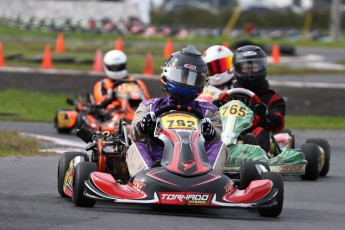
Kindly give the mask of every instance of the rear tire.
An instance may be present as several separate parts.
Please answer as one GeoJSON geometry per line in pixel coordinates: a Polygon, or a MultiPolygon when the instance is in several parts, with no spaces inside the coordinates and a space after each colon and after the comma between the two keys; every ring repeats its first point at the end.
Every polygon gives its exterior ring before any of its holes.
{"type": "Polygon", "coordinates": [[[92,207],[95,205],[96,201],[88,198],[84,196],[84,181],[88,179],[89,179],[89,175],[93,172],[97,171],[98,169],[97,165],[95,163],[87,162],[82,162],[78,163],[75,169],[75,171],[73,183],[73,192],[72,201],[76,206],[83,207],[92,207]]]}
{"type": "Polygon", "coordinates": [[[63,186],[65,175],[69,167],[70,161],[76,157],[79,156],[85,157],[84,158],[85,161],[89,161],[89,158],[87,154],[82,152],[66,152],[62,154],[62,155],[59,159],[58,165],[57,180],[58,178],[57,188],[59,193],[61,197],[69,197],[64,193],[63,188],[63,186]]]}
{"type": "Polygon", "coordinates": [[[240,167],[240,182],[239,189],[243,190],[243,189],[247,188],[251,181],[259,179],[260,177],[258,170],[257,170],[255,165],[258,164],[264,165],[263,166],[267,169],[265,170],[270,171],[268,164],[258,161],[244,161],[242,165],[240,167]]]}
{"type": "Polygon", "coordinates": [[[271,172],[265,172],[261,174],[261,179],[268,179],[272,181],[273,185],[273,187],[277,189],[278,193],[276,197],[277,205],[273,207],[259,209],[259,213],[261,216],[270,217],[276,217],[280,215],[282,211],[284,199],[284,186],[282,177],[279,173],[271,172]]]}
{"type": "Polygon", "coordinates": [[[303,180],[317,180],[319,173],[319,163],[320,151],[319,147],[315,144],[311,143],[306,143],[301,146],[301,150],[304,154],[305,158],[307,161],[307,163],[304,175],[300,175],[303,180]]]}
{"type": "Polygon", "coordinates": [[[320,176],[326,176],[328,173],[330,165],[330,156],[331,154],[330,145],[328,141],[324,139],[318,138],[310,138],[306,140],[306,143],[313,143],[319,146],[323,149],[324,153],[325,161],[323,168],[320,170],[319,175],[320,176]]]}

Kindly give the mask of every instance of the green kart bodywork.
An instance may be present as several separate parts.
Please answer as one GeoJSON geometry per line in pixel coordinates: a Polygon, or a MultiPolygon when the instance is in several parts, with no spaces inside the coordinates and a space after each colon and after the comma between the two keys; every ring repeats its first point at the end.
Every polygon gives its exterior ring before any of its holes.
{"type": "Polygon", "coordinates": [[[232,100],[219,108],[223,129],[222,140],[227,146],[227,154],[224,172],[237,172],[241,164],[245,161],[260,161],[268,164],[272,172],[277,172],[283,175],[304,175],[307,162],[304,155],[301,151],[291,149],[281,150],[272,134],[272,143],[274,152],[268,154],[274,157],[269,158],[264,150],[259,146],[239,143],[238,138],[242,132],[251,127],[254,115],[251,109],[244,103],[238,100],[232,100]]]}

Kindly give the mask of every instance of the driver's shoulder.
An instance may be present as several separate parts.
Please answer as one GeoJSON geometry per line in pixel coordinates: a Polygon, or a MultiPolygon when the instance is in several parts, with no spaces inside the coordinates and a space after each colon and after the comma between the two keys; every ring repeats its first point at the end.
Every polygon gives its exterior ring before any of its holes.
{"type": "Polygon", "coordinates": [[[141,103],[146,106],[146,107],[154,105],[160,104],[162,100],[162,98],[153,98],[146,100],[141,103]]]}
{"type": "Polygon", "coordinates": [[[217,112],[218,111],[218,107],[211,103],[202,101],[199,101],[198,104],[198,106],[202,108],[204,110],[209,110],[213,113],[217,112]]]}

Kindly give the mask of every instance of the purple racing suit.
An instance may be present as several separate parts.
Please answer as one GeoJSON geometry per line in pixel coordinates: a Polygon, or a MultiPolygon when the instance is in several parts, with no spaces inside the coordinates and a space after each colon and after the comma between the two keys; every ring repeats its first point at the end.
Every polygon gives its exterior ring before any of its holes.
{"type": "MultiPolygon", "coordinates": [[[[177,103],[172,97],[168,96],[164,98],[154,98],[141,103],[135,113],[134,119],[133,119],[130,132],[133,142],[128,151],[126,159],[130,175],[133,176],[143,170],[150,168],[155,161],[162,159],[163,151],[163,146],[157,143],[151,135],[142,133],[139,125],[145,114],[151,111],[155,112],[159,109],[167,106],[177,104],[177,103]]],[[[226,156],[226,147],[220,139],[222,128],[220,115],[217,107],[212,104],[206,102],[192,101],[193,102],[179,103],[180,105],[189,106],[201,112],[204,117],[210,119],[216,132],[214,138],[205,142],[205,148],[209,163],[212,165],[215,171],[222,172],[226,156]]]]}

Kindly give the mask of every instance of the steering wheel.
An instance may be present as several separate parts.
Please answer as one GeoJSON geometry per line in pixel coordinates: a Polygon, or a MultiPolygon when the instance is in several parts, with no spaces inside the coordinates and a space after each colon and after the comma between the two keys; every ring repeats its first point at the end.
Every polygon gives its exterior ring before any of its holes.
{"type": "Polygon", "coordinates": [[[221,94],[219,97],[220,100],[227,102],[231,100],[239,100],[246,104],[248,106],[253,106],[253,105],[261,103],[261,99],[253,92],[247,89],[243,88],[233,88],[221,94]]]}
{"type": "Polygon", "coordinates": [[[169,106],[163,107],[158,110],[155,112],[154,112],[156,116],[157,117],[166,112],[173,110],[183,111],[191,113],[195,115],[200,119],[203,119],[204,117],[201,112],[197,110],[187,106],[177,105],[171,105],[169,106]]]}
{"type": "MultiPolygon", "coordinates": [[[[242,102],[251,108],[256,105],[261,103],[261,99],[253,92],[247,89],[243,88],[234,88],[222,93],[219,97],[219,99],[225,102],[227,102],[233,100],[238,100],[242,102]]],[[[252,122],[252,126],[255,126],[260,122],[261,118],[260,116],[254,114],[254,118],[252,122]]]]}

